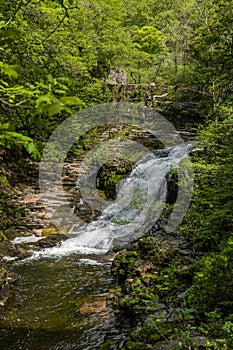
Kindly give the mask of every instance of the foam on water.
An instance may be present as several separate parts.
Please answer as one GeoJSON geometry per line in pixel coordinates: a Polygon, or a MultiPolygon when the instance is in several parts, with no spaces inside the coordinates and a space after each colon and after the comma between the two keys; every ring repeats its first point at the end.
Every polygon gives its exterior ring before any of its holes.
{"type": "Polygon", "coordinates": [[[44,238],[45,237],[40,237],[33,235],[29,236],[21,237],[17,237],[13,240],[12,241],[13,244],[31,243],[37,242],[38,241],[44,238]]]}
{"type": "Polygon", "coordinates": [[[84,229],[76,230],[74,226],[70,232],[72,237],[54,247],[45,249],[39,252],[34,252],[32,258],[49,257],[60,257],[75,253],[88,254],[104,254],[114,246],[131,242],[137,239],[149,228],[153,225],[160,215],[165,203],[167,192],[167,186],[166,175],[172,168],[176,168],[181,161],[188,156],[188,152],[194,147],[190,144],[181,144],[181,145],[152,152],[148,152],[135,166],[128,178],[121,183],[118,187],[117,200],[108,206],[97,220],[89,224],[84,229]]]}

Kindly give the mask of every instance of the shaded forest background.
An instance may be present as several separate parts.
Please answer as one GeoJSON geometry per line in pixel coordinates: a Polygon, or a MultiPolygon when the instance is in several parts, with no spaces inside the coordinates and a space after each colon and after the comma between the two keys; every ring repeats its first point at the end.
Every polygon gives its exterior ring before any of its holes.
{"type": "MultiPolygon", "coordinates": [[[[1,165],[0,185],[3,199],[0,209],[2,220],[0,229],[2,241],[7,240],[7,230],[16,220],[7,206],[8,191],[12,184],[9,177],[9,169],[21,168],[28,155],[37,161],[49,136],[58,125],[72,113],[93,105],[111,101],[127,99],[118,86],[108,84],[108,76],[112,68],[122,68],[127,74],[127,84],[134,84],[138,90],[143,85],[155,87],[155,94],[167,96],[154,102],[154,107],[175,123],[180,124],[185,113],[185,122],[192,128],[198,129],[198,137],[204,150],[192,156],[196,175],[194,194],[190,208],[179,230],[179,234],[186,238],[195,252],[202,252],[201,257],[195,259],[192,269],[192,283],[187,300],[199,331],[208,336],[210,344],[214,349],[233,349],[233,197],[233,163],[232,159],[233,139],[233,0],[189,0],[185,1],[129,0],[48,0],[43,2],[35,0],[7,0],[0,3],[0,149],[1,165]],[[177,108],[166,109],[166,102],[172,99],[177,108]]],[[[153,97],[145,93],[137,93],[135,103],[152,105],[153,97]]],[[[184,332],[194,326],[191,320],[184,332]]]]}

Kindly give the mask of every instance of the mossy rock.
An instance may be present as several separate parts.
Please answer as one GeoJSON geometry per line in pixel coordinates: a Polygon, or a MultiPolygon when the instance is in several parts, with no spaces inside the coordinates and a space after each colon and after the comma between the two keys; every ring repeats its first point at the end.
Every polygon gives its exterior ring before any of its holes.
{"type": "Polygon", "coordinates": [[[172,257],[174,256],[175,252],[174,250],[167,248],[166,249],[163,245],[161,241],[160,243],[156,237],[148,236],[146,236],[139,239],[138,244],[138,251],[140,255],[143,259],[147,259],[153,262],[157,265],[164,265],[169,264],[172,257]]]}
{"type": "Polygon", "coordinates": [[[128,160],[124,159],[115,159],[103,165],[99,170],[97,175],[96,184],[97,189],[100,190],[100,193],[103,199],[114,200],[116,199],[117,191],[117,185],[119,181],[128,176],[130,172],[132,169],[132,164],[133,163],[128,160]]]}
{"type": "Polygon", "coordinates": [[[137,272],[136,271],[135,264],[138,264],[138,254],[135,250],[131,252],[124,252],[117,255],[112,265],[112,272],[114,276],[118,277],[119,281],[120,284],[125,282],[125,281],[129,275],[132,276],[130,277],[135,276],[137,272]]]}
{"type": "Polygon", "coordinates": [[[111,339],[107,339],[109,340],[105,341],[105,343],[100,345],[97,350],[109,350],[110,349],[113,342],[111,339]]]}
{"type": "Polygon", "coordinates": [[[128,341],[126,344],[126,349],[129,350],[145,350],[147,347],[144,343],[140,342],[128,341]]]}
{"type": "Polygon", "coordinates": [[[190,337],[190,338],[189,342],[191,341],[192,345],[190,347],[190,343],[187,343],[187,344],[181,339],[176,339],[168,341],[160,341],[155,344],[153,348],[155,350],[168,350],[187,349],[200,350],[211,349],[206,345],[207,341],[207,339],[205,337],[201,336],[193,336],[195,337],[190,337]]]}
{"type": "Polygon", "coordinates": [[[14,257],[18,257],[20,254],[20,250],[17,246],[13,245],[10,241],[4,241],[0,242],[0,259],[4,257],[5,256],[14,257]]]}
{"type": "Polygon", "coordinates": [[[45,238],[35,243],[34,245],[36,245],[42,248],[46,248],[55,246],[55,245],[61,241],[62,241],[68,238],[66,235],[55,233],[57,234],[51,234],[49,235],[45,238]]]}
{"type": "Polygon", "coordinates": [[[4,232],[0,230],[0,242],[5,241],[7,241],[8,240],[4,233],[2,233],[4,232]]]}
{"type": "Polygon", "coordinates": [[[60,234],[59,233],[59,232],[57,228],[58,227],[49,226],[51,227],[46,227],[42,229],[42,236],[46,237],[50,235],[60,234]]]}
{"type": "Polygon", "coordinates": [[[12,294],[11,287],[11,285],[14,280],[10,275],[6,269],[2,268],[0,268],[0,307],[3,307],[7,305],[8,303],[8,301],[12,294]]]}
{"type": "Polygon", "coordinates": [[[122,245],[120,246],[113,247],[113,250],[112,248],[113,252],[119,252],[125,249],[125,245],[122,245]]]}
{"type": "Polygon", "coordinates": [[[0,289],[7,281],[8,277],[8,273],[6,269],[2,268],[0,268],[0,289]]]}

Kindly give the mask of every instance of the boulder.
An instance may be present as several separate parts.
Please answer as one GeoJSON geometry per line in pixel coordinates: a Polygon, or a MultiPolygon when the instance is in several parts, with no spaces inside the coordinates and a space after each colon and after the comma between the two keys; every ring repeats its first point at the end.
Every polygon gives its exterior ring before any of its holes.
{"type": "Polygon", "coordinates": [[[114,68],[110,70],[107,80],[107,83],[110,85],[116,85],[120,84],[122,85],[126,84],[127,76],[126,72],[122,69],[118,68],[114,68]]]}

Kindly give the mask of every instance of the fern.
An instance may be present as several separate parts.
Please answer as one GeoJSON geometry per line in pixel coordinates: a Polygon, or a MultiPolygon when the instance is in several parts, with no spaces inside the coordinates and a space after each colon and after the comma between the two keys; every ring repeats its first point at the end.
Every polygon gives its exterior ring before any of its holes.
{"type": "Polygon", "coordinates": [[[14,131],[14,127],[8,123],[4,123],[6,124],[0,124],[0,147],[4,152],[8,149],[10,149],[14,146],[20,147],[24,147],[25,149],[31,157],[35,160],[39,160],[40,158],[40,154],[32,138],[26,136],[20,133],[18,133],[14,131]]]}

